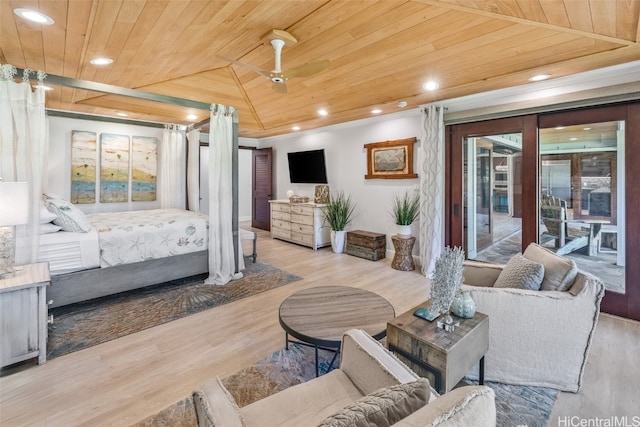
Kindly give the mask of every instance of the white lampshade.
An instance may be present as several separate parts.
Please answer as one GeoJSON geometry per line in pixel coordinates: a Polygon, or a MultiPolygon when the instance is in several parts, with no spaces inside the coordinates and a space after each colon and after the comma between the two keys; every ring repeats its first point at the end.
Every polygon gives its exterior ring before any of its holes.
{"type": "Polygon", "coordinates": [[[29,205],[28,182],[0,182],[0,226],[6,226],[19,225],[28,223],[29,217],[29,205]]]}

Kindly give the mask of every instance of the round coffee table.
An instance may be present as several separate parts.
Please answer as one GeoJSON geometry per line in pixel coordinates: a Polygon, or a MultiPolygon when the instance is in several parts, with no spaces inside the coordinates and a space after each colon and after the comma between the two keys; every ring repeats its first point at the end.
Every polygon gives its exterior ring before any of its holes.
{"type": "Polygon", "coordinates": [[[324,349],[337,352],[330,365],[332,365],[340,349],[342,336],[347,330],[355,328],[363,330],[378,340],[386,336],[387,322],[395,317],[395,312],[391,304],[384,298],[372,292],[358,288],[342,286],[321,286],[302,290],[291,295],[282,302],[279,309],[279,323],[285,331],[286,349],[288,349],[290,340],[289,335],[297,339],[300,344],[311,346],[315,348],[316,365],[316,377],[319,373],[318,364],[318,349],[324,349]]]}

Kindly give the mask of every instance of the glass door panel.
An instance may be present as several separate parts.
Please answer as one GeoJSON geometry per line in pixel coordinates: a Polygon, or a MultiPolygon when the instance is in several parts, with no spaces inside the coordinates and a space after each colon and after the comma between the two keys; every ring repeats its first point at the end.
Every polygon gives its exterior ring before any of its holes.
{"type": "Polygon", "coordinates": [[[624,121],[599,122],[565,127],[541,128],[539,134],[541,175],[540,186],[540,228],[539,243],[557,253],[574,260],[579,268],[592,273],[603,280],[608,291],[625,294],[625,237],[624,223],[625,201],[624,182],[625,178],[624,163],[624,121]]]}
{"type": "Polygon", "coordinates": [[[463,245],[469,259],[505,264],[513,255],[521,252],[522,236],[522,187],[521,183],[522,133],[466,137],[463,146],[463,220],[464,224],[463,245]]]}

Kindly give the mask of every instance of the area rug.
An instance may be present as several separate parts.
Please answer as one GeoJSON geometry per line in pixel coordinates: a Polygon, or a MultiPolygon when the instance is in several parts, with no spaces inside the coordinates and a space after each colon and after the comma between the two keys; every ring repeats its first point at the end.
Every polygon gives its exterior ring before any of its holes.
{"type": "Polygon", "coordinates": [[[245,268],[242,278],[221,286],[207,285],[203,283],[207,275],[197,275],[89,301],[52,309],[48,312],[54,316],[54,322],[49,328],[47,351],[47,360],[89,347],[218,306],[301,280],[302,278],[261,262],[252,263],[251,258],[245,257],[245,268]]]}
{"type": "MultiPolygon", "coordinates": [[[[283,349],[221,381],[233,396],[238,406],[242,407],[292,386],[309,380],[315,377],[314,350],[310,347],[293,344],[288,351],[283,349]]],[[[557,390],[539,387],[514,386],[498,383],[489,382],[485,383],[496,392],[497,427],[513,427],[517,426],[540,427],[546,426],[558,394],[557,390]]],[[[161,426],[198,426],[192,399],[190,396],[134,425],[136,427],[161,426]]],[[[320,372],[326,372],[330,364],[333,353],[319,350],[320,372]]]]}

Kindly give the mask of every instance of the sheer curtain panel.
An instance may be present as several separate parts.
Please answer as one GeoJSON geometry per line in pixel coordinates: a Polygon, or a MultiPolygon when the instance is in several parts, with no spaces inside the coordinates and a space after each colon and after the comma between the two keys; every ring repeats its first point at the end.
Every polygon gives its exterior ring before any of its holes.
{"type": "Polygon", "coordinates": [[[422,273],[428,276],[434,272],[435,262],[442,250],[444,238],[444,136],[443,107],[430,105],[422,108],[422,116],[421,120],[422,128],[421,142],[418,159],[420,170],[420,222],[419,226],[420,244],[420,258],[422,269],[422,273]]]}
{"type": "Polygon", "coordinates": [[[200,140],[200,130],[194,129],[187,133],[188,145],[187,172],[187,193],[188,209],[195,212],[200,212],[199,204],[200,204],[199,178],[200,140]]]}
{"type": "Polygon", "coordinates": [[[186,199],[186,145],[184,137],[184,133],[177,129],[176,125],[168,125],[164,131],[159,151],[160,161],[160,170],[158,187],[161,209],[170,208],[185,209],[186,199]]]}
{"type": "MultiPolygon", "coordinates": [[[[233,199],[232,189],[233,159],[233,108],[220,105],[213,105],[210,120],[209,159],[209,276],[204,283],[218,285],[223,285],[234,279],[241,278],[243,273],[235,273],[235,266],[233,238],[233,211],[232,207],[233,199]]],[[[239,262],[239,270],[245,269],[243,259],[240,253],[239,262]]]]}
{"type": "MultiPolygon", "coordinates": [[[[47,142],[45,108],[45,90],[41,87],[46,75],[42,72],[37,73],[38,81],[41,85],[32,92],[29,76],[33,71],[24,70],[23,81],[17,84],[14,80],[16,69],[11,64],[0,64],[0,178],[8,182],[28,182],[29,222],[25,225],[15,226],[16,240],[15,261],[16,265],[32,263],[37,261],[39,238],[39,217],[42,189],[43,174],[46,169],[45,157],[47,150],[47,142]]],[[[11,208],[6,206],[0,206],[0,210],[11,208]]]]}

